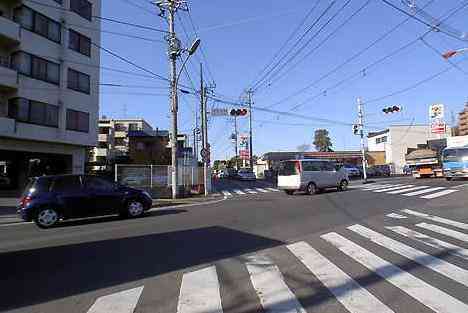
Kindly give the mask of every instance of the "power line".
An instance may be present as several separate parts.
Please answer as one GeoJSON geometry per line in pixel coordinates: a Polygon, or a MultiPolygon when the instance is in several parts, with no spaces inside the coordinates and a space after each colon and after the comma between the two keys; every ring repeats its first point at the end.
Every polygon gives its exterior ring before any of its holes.
{"type": "Polygon", "coordinates": [[[315,3],[307,13],[300,23],[297,26],[287,39],[280,48],[274,55],[271,60],[260,72],[252,82],[250,85],[251,87],[257,79],[257,77],[261,76],[273,63],[280,54],[286,47],[297,34],[304,25],[308,19],[312,14],[313,13],[320,2],[320,0],[317,0],[315,3]]]}
{"type": "MultiPolygon", "coordinates": [[[[276,80],[277,82],[279,80],[294,69],[306,59],[308,58],[315,52],[333,36],[340,30],[345,26],[357,15],[369,5],[372,0],[367,0],[366,2],[355,11],[346,19],[331,32],[318,44],[308,53],[302,58],[299,60],[286,71],[281,74],[282,75],[276,76],[276,80]]],[[[271,77],[271,79],[274,79],[275,77],[271,77]]],[[[272,84],[272,82],[269,83],[272,84]]]]}
{"type": "MultiPolygon", "coordinates": [[[[421,40],[426,47],[427,47],[436,54],[439,58],[440,60],[443,53],[440,51],[435,47],[422,38],[421,39],[421,40]]],[[[468,75],[468,72],[467,72],[462,68],[450,60],[448,58],[446,61],[459,71],[465,75],[468,75]]]]}
{"type": "MultiPolygon", "coordinates": [[[[276,70],[269,78],[270,81],[274,79],[274,77],[280,73],[285,67],[297,57],[298,57],[303,50],[325,29],[346,7],[350,4],[352,0],[348,0],[339,8],[340,9],[324,23],[306,43],[299,48],[294,55],[289,58],[286,62],[281,65],[279,69],[276,69],[276,70]]],[[[265,84],[266,80],[262,82],[265,84]]],[[[257,86],[256,90],[259,88],[257,86]]]]}
{"type": "Polygon", "coordinates": [[[129,5],[139,9],[139,10],[143,11],[152,15],[154,15],[158,16],[159,15],[155,12],[145,7],[135,3],[129,0],[120,0],[123,2],[127,3],[129,5]]]}
{"type": "MultiPolygon", "coordinates": [[[[169,33],[165,30],[156,28],[148,26],[142,25],[137,24],[119,20],[112,18],[104,17],[102,16],[92,15],[92,18],[94,18],[109,22],[120,24],[137,28],[163,33],[169,33]]],[[[57,10],[75,13],[69,9],[52,5],[45,4],[34,0],[25,0],[25,1],[39,5],[46,7],[52,8],[57,10]]]]}
{"type": "Polygon", "coordinates": [[[306,30],[295,43],[267,72],[258,80],[254,83],[251,89],[255,91],[259,88],[256,87],[258,86],[280,65],[282,60],[288,56],[300,43],[307,35],[320,21],[333,6],[336,2],[335,0],[330,3],[320,15],[314,21],[311,26],[309,26],[306,30]]]}

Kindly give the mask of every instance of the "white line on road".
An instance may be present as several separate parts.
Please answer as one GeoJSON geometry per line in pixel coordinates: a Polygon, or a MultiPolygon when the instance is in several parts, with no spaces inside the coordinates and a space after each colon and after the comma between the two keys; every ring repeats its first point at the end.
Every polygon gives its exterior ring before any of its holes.
{"type": "Polygon", "coordinates": [[[363,186],[363,190],[369,191],[372,190],[390,187],[395,187],[400,185],[390,184],[381,184],[383,185],[377,184],[379,185],[374,185],[367,187],[368,186],[364,187],[363,186]]]}
{"type": "Polygon", "coordinates": [[[434,187],[432,188],[426,189],[412,192],[404,194],[402,195],[407,196],[414,196],[431,192],[443,189],[445,189],[445,187],[434,187]]]}
{"type": "Polygon", "coordinates": [[[261,192],[263,193],[267,193],[270,192],[266,190],[261,188],[255,188],[256,190],[261,192]]]}
{"type": "Polygon", "coordinates": [[[440,226],[432,224],[426,223],[418,223],[420,224],[416,224],[416,226],[434,232],[450,237],[454,238],[461,241],[468,242],[468,234],[453,230],[440,226]]]}
{"type": "Polygon", "coordinates": [[[448,253],[455,256],[468,260],[468,249],[463,248],[459,246],[437,239],[415,231],[402,226],[387,226],[386,228],[394,232],[403,236],[414,240],[422,243],[429,246],[440,250],[444,250],[448,249],[448,253]]]}
{"type": "Polygon", "coordinates": [[[413,187],[415,185],[402,185],[402,186],[387,188],[375,190],[373,190],[373,192],[380,193],[384,192],[389,191],[400,189],[409,188],[409,187],[413,187]]]}
{"type": "Polygon", "coordinates": [[[393,191],[387,193],[390,194],[398,194],[407,192],[412,191],[413,191],[421,189],[428,188],[431,186],[418,186],[410,188],[409,188],[393,191]]]}
{"type": "Polygon", "coordinates": [[[299,242],[288,246],[287,247],[334,295],[341,304],[351,313],[372,313],[376,312],[383,313],[389,313],[393,311],[385,305],[348,275],[313,248],[305,242],[299,242]]]}
{"type": "Polygon", "coordinates": [[[348,229],[362,236],[379,245],[403,256],[428,268],[464,285],[468,287],[468,271],[441,259],[406,245],[383,235],[361,225],[356,224],[348,227],[348,229]]]}
{"type": "Polygon", "coordinates": [[[394,265],[352,242],[336,233],[328,233],[320,237],[325,240],[356,261],[385,279],[390,283],[417,300],[434,311],[440,313],[463,312],[468,312],[468,305],[449,295],[394,265]]]}
{"type": "Polygon", "coordinates": [[[453,193],[458,191],[459,190],[448,189],[450,190],[445,190],[435,193],[427,195],[421,197],[419,198],[428,199],[432,199],[443,196],[453,193]]]}
{"type": "Polygon", "coordinates": [[[251,189],[244,189],[244,191],[250,194],[256,194],[259,193],[251,189]]]}
{"type": "Polygon", "coordinates": [[[232,194],[230,192],[226,191],[222,191],[222,193],[226,196],[232,196],[232,194]]]}
{"type": "Polygon", "coordinates": [[[244,195],[245,193],[243,191],[239,190],[234,190],[235,193],[240,195],[244,195]]]}
{"type": "Polygon", "coordinates": [[[306,313],[306,312],[284,281],[281,273],[278,268],[270,259],[265,256],[256,254],[248,257],[247,258],[246,266],[253,286],[256,291],[265,312],[274,313],[306,313]]]}
{"type": "Polygon", "coordinates": [[[267,190],[275,192],[279,192],[280,190],[273,188],[266,188],[267,190]]]}
{"type": "Polygon", "coordinates": [[[406,216],[394,213],[389,213],[391,214],[387,214],[386,216],[391,218],[398,219],[405,219],[409,217],[406,217],[406,216]]]}
{"type": "Polygon", "coordinates": [[[177,313],[199,313],[203,312],[218,313],[223,313],[221,302],[219,283],[215,265],[210,267],[192,272],[184,274],[182,280],[177,308],[177,313]]]}
{"type": "Polygon", "coordinates": [[[95,302],[87,312],[88,313],[106,313],[110,312],[115,313],[133,313],[135,309],[139,299],[144,287],[143,286],[132,289],[126,290],[105,296],[98,298],[95,302]]]}
{"type": "Polygon", "coordinates": [[[415,211],[407,209],[405,209],[401,211],[403,212],[412,215],[420,217],[440,223],[450,225],[461,229],[468,230],[468,224],[444,218],[415,211]]]}
{"type": "Polygon", "coordinates": [[[451,187],[452,188],[458,188],[456,189],[461,188],[468,187],[468,182],[467,184],[463,184],[451,187]]]}

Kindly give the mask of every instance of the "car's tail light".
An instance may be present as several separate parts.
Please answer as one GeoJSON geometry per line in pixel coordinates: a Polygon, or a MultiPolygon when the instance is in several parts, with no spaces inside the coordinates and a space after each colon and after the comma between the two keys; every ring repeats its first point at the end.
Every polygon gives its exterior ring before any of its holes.
{"type": "Polygon", "coordinates": [[[295,164],[296,173],[299,174],[300,174],[302,170],[301,166],[301,162],[300,161],[296,161],[295,164]]]}
{"type": "Polygon", "coordinates": [[[33,199],[29,196],[25,196],[21,198],[20,201],[20,206],[23,207],[27,206],[31,201],[33,199]]]}

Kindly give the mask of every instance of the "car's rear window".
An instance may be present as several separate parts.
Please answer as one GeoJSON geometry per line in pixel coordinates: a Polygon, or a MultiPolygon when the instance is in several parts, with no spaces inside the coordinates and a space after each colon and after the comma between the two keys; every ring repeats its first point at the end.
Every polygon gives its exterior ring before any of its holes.
{"type": "Polygon", "coordinates": [[[23,196],[27,195],[31,193],[45,192],[49,191],[51,181],[47,178],[32,178],[28,183],[25,188],[23,194],[23,196]]]}
{"type": "Polygon", "coordinates": [[[280,166],[279,173],[279,175],[284,176],[297,175],[297,171],[296,166],[294,161],[289,161],[285,162],[282,162],[280,166]]]}

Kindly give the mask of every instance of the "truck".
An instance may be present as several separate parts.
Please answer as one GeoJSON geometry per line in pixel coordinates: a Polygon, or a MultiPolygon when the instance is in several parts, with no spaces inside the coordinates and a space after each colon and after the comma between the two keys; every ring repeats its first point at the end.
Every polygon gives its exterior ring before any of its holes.
{"type": "Polygon", "coordinates": [[[428,177],[444,177],[443,171],[440,151],[430,150],[432,149],[418,149],[411,152],[405,156],[406,160],[406,165],[410,167],[412,172],[413,177],[417,178],[428,177]]]}
{"type": "Polygon", "coordinates": [[[442,155],[443,169],[445,178],[449,181],[456,178],[468,178],[468,136],[457,136],[455,137],[447,138],[447,147],[443,151],[442,155]]]}

